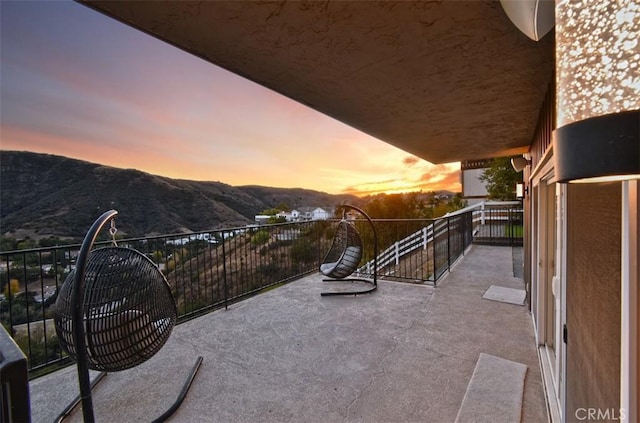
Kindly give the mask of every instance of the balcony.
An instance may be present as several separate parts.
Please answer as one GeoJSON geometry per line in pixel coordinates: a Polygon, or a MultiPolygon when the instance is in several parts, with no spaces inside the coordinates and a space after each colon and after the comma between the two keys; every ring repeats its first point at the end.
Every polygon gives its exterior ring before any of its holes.
{"type": "MultiPolygon", "coordinates": [[[[440,229],[426,237],[427,244],[404,255],[397,263],[381,268],[378,292],[356,297],[320,297],[321,292],[335,288],[316,273],[318,252],[327,250],[327,236],[311,237],[312,227],[320,225],[331,227],[327,222],[269,229],[278,233],[293,233],[314,239],[310,271],[291,262],[298,278],[267,292],[244,280],[248,277],[269,287],[281,284],[242,268],[243,246],[259,255],[260,249],[241,239],[250,240],[256,233],[224,237],[226,272],[229,285],[219,291],[212,273],[199,279],[200,272],[187,272],[188,266],[203,265],[206,256],[215,263],[212,251],[223,250],[216,242],[207,243],[207,254],[193,254],[168,268],[190,276],[182,281],[168,277],[171,287],[190,293],[178,304],[182,317],[162,351],[134,369],[108,374],[93,390],[94,411],[98,421],[149,421],[162,414],[177,397],[184,381],[198,356],[204,361],[184,402],[169,421],[387,421],[455,421],[459,413],[464,422],[465,410],[507,416],[515,412],[525,421],[537,422],[548,419],[530,315],[526,307],[482,298],[491,285],[522,290],[523,280],[514,277],[512,248],[481,245],[468,246],[466,234],[480,233],[471,210],[428,225],[449,229],[445,237],[440,229]],[[481,353],[527,366],[523,385],[519,390],[478,383],[481,353]],[[447,251],[446,268],[440,271],[438,255],[447,251]],[[218,299],[205,307],[195,294],[218,299]],[[233,265],[228,256],[231,250],[237,255],[233,265]],[[424,273],[419,281],[416,277],[417,267],[424,273]],[[213,295],[226,291],[224,298],[213,295]]],[[[51,422],[79,392],[75,365],[30,380],[32,421],[51,422]]],[[[407,240],[415,231],[416,221],[376,223],[407,240]]],[[[82,421],[79,406],[65,421],[82,421]]],[[[183,249],[189,242],[163,242],[183,249]]],[[[269,250],[282,259],[283,250],[274,247],[269,250]]],[[[30,366],[32,374],[43,367],[30,366]]]]}

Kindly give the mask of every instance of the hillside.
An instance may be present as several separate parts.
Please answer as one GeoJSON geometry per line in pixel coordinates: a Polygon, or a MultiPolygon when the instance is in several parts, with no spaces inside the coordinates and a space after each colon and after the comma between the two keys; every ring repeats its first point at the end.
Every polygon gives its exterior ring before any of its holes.
{"type": "Polygon", "coordinates": [[[117,225],[120,235],[137,236],[195,231],[240,226],[253,222],[254,215],[265,209],[284,203],[292,207],[313,206],[329,206],[356,201],[357,197],[345,195],[335,195],[297,188],[289,189],[254,186],[235,187],[219,182],[206,182],[171,179],[131,169],[120,169],[59,156],[26,152],[0,151],[0,234],[9,236],[39,238],[53,236],[81,239],[94,220],[104,211],[114,209],[118,211],[117,225]]]}

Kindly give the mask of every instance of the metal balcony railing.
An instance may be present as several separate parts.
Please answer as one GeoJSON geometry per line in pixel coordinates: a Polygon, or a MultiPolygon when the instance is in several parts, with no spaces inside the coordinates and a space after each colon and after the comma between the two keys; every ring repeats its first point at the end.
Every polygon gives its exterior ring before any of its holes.
{"type": "MultiPolygon", "coordinates": [[[[376,224],[393,225],[397,227],[401,225],[405,228],[419,226],[416,230],[403,237],[400,230],[396,232],[396,240],[386,247],[383,245],[377,261],[379,277],[424,283],[428,282],[435,285],[439,279],[464,252],[472,243],[509,246],[523,245],[523,212],[520,202],[511,202],[484,202],[450,213],[439,219],[431,220],[375,220],[376,224]]],[[[374,260],[370,260],[358,269],[360,274],[367,275],[373,273],[374,260]]]]}
{"type": "Polygon", "coordinates": [[[474,243],[478,244],[512,246],[523,246],[524,222],[524,215],[522,204],[518,201],[505,201],[503,202],[484,202],[476,206],[476,208],[473,212],[474,230],[474,243]]]}
{"type": "MultiPolygon", "coordinates": [[[[287,223],[119,240],[118,245],[133,248],[147,255],[166,276],[178,308],[178,323],[228,305],[275,286],[317,271],[331,243],[338,219],[287,223]]],[[[4,293],[0,301],[0,321],[28,358],[29,377],[33,378],[71,363],[60,348],[53,322],[54,306],[58,290],[75,265],[80,244],[0,252],[0,292],[4,293]]],[[[380,278],[435,284],[478,235],[482,226],[512,214],[486,213],[482,219],[479,208],[473,206],[439,219],[374,220],[378,238],[378,274],[380,278]]],[[[373,275],[373,235],[369,225],[362,221],[355,221],[364,243],[363,258],[358,272],[363,276],[373,275]]],[[[103,239],[95,244],[95,249],[111,243],[103,239]]]]}
{"type": "MultiPolygon", "coordinates": [[[[318,264],[331,242],[332,221],[313,221],[227,229],[186,234],[177,234],[118,240],[118,246],[134,248],[148,256],[166,276],[177,306],[179,323],[245,298],[265,289],[318,270],[318,264]]],[[[35,377],[69,361],[60,348],[53,323],[54,307],[58,291],[76,263],[80,245],[63,246],[0,252],[0,292],[4,293],[0,302],[0,320],[5,329],[10,333],[28,358],[30,376],[35,377]]],[[[95,248],[110,244],[110,240],[95,243],[95,248]]]]}
{"type": "MultiPolygon", "coordinates": [[[[375,220],[376,224],[383,225],[401,225],[406,228],[413,226],[418,228],[403,237],[396,237],[397,241],[390,243],[378,256],[378,275],[383,278],[400,280],[421,283],[429,282],[435,285],[437,281],[443,274],[471,243],[472,237],[472,212],[467,212],[434,220],[409,220],[405,221],[389,220],[375,220]]],[[[370,260],[357,270],[362,275],[369,275],[373,273],[374,260],[370,260]]]]}

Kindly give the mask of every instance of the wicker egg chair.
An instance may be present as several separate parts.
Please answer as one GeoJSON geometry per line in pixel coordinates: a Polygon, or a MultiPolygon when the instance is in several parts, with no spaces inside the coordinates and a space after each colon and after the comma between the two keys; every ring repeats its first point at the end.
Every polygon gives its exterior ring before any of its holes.
{"type": "Polygon", "coordinates": [[[362,240],[357,230],[354,225],[343,218],[339,224],[333,239],[331,248],[325,257],[320,267],[320,272],[325,276],[336,279],[342,279],[352,274],[356,269],[362,257],[362,240]]]}
{"type": "MultiPolygon", "coordinates": [[[[80,250],[75,269],[69,274],[59,292],[56,302],[55,327],[61,346],[77,364],[81,395],[63,411],[57,421],[63,420],[82,399],[83,418],[85,422],[94,420],[88,369],[111,373],[126,370],[144,362],[157,353],[167,341],[177,320],[176,306],[166,279],[157,266],[144,254],[134,249],[114,245],[90,250],[100,230],[107,221],[112,221],[112,234],[115,239],[115,227],[113,219],[117,213],[113,210],[103,214],[93,225],[86,236],[80,250]]],[[[175,411],[186,395],[184,388],[177,402],[156,421],[163,421],[175,411]]],[[[189,386],[202,361],[200,356],[187,381],[189,386]]]]}
{"type": "MultiPolygon", "coordinates": [[[[155,355],[168,339],[177,319],[176,308],[168,284],[157,267],[148,257],[133,249],[112,246],[91,250],[85,267],[83,313],[88,366],[92,370],[111,372],[121,371],[138,365],[155,355]]],[[[56,305],[56,328],[61,346],[73,359],[77,360],[77,350],[73,337],[73,283],[76,269],[68,276],[59,293],[56,305]]]]}
{"type": "Polygon", "coordinates": [[[321,296],[351,295],[355,295],[373,292],[377,287],[377,236],[375,228],[372,221],[364,211],[354,206],[346,205],[342,205],[343,211],[343,216],[337,228],[332,241],[331,247],[321,263],[319,270],[327,279],[322,280],[326,282],[337,282],[341,281],[350,282],[362,282],[373,286],[364,290],[352,291],[343,291],[323,292],[321,296]],[[346,208],[355,210],[364,216],[368,221],[372,229],[374,240],[374,266],[373,279],[353,278],[349,278],[357,269],[363,254],[363,241],[355,225],[346,219],[346,208]]]}

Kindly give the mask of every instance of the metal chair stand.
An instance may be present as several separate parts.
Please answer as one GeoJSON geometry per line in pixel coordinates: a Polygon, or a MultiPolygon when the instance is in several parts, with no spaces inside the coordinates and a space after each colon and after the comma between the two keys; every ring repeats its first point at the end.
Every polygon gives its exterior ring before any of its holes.
{"type": "Polygon", "coordinates": [[[340,291],[322,292],[320,296],[331,296],[358,295],[374,292],[377,288],[377,234],[373,222],[367,214],[361,209],[357,207],[349,205],[342,205],[341,207],[355,210],[364,216],[368,221],[372,230],[374,241],[374,264],[373,279],[355,278],[348,278],[357,268],[362,257],[363,245],[362,240],[355,226],[346,220],[346,210],[343,210],[343,217],[339,224],[333,239],[331,247],[320,266],[320,272],[329,278],[322,280],[325,282],[355,282],[369,284],[372,286],[364,290],[352,291],[340,291]]]}
{"type": "MultiPolygon", "coordinates": [[[[69,274],[59,292],[56,302],[55,327],[61,346],[77,364],[80,394],[59,416],[57,422],[68,416],[76,405],[81,402],[84,422],[95,422],[89,377],[89,369],[104,372],[116,372],[137,366],[155,355],[167,341],[177,319],[177,310],[167,280],[155,264],[144,254],[136,250],[115,245],[115,227],[113,219],[118,213],[114,209],[104,213],[94,222],[84,239],[79,252],[75,269],[69,274]],[[109,220],[112,224],[111,233],[114,238],[113,246],[91,249],[100,231],[109,220]]],[[[168,411],[155,421],[163,421],[175,411],[183,400],[202,361],[199,356],[178,399],[168,411]]],[[[94,383],[98,382],[104,374],[100,373],[94,383]]]]}

